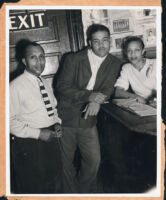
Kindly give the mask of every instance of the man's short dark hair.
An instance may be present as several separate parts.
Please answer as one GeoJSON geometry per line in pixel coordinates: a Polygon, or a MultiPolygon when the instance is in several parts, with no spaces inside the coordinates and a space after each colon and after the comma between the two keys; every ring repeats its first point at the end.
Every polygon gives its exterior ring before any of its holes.
{"type": "Polygon", "coordinates": [[[89,45],[89,42],[92,38],[92,34],[93,34],[99,31],[106,31],[110,37],[110,30],[105,26],[101,24],[93,24],[89,26],[87,30],[87,42],[89,45]]]}
{"type": "Polygon", "coordinates": [[[127,36],[129,37],[125,38],[122,46],[124,55],[125,55],[127,54],[127,50],[128,46],[131,42],[136,42],[140,43],[140,44],[143,50],[145,46],[143,41],[140,37],[134,36],[127,36]]]}
{"type": "Polygon", "coordinates": [[[41,45],[35,42],[27,42],[24,47],[22,54],[22,58],[25,58],[27,49],[29,48],[27,47],[34,46],[40,46],[43,50],[44,52],[44,50],[41,46],[41,45]]]}

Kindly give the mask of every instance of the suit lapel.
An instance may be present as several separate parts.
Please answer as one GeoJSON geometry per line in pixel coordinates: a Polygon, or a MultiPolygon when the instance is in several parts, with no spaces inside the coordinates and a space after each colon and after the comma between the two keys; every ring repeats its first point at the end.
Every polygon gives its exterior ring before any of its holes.
{"type": "Polygon", "coordinates": [[[82,52],[81,53],[81,54],[79,58],[79,67],[80,65],[79,72],[78,77],[79,77],[78,79],[80,87],[82,88],[86,88],[87,85],[89,81],[92,74],[89,60],[87,53],[87,50],[86,50],[82,52]]]}
{"type": "Polygon", "coordinates": [[[108,75],[107,72],[108,67],[110,67],[112,62],[111,57],[111,55],[108,55],[102,63],[97,73],[96,80],[94,87],[94,89],[95,91],[97,87],[98,89],[100,84],[101,86],[101,84],[105,78],[106,77],[102,75],[105,74],[103,75],[108,75]]]}
{"type": "Polygon", "coordinates": [[[85,67],[86,73],[90,74],[91,77],[92,73],[91,68],[88,56],[88,51],[89,50],[85,51],[85,53],[83,57],[83,61],[82,59],[83,64],[85,67]]]}

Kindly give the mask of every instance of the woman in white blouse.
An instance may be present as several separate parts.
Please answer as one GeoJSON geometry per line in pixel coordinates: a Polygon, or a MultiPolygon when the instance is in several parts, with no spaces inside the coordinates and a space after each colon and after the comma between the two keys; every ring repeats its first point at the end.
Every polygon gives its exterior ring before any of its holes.
{"type": "Polygon", "coordinates": [[[141,103],[150,103],[154,104],[154,98],[156,95],[156,60],[154,59],[150,59],[144,58],[144,54],[145,50],[144,48],[144,44],[141,38],[133,36],[127,38],[124,44],[123,50],[129,62],[123,65],[122,68],[120,75],[115,84],[115,97],[122,98],[132,98],[141,103]],[[128,91],[128,90],[130,86],[133,92],[128,91]]]}

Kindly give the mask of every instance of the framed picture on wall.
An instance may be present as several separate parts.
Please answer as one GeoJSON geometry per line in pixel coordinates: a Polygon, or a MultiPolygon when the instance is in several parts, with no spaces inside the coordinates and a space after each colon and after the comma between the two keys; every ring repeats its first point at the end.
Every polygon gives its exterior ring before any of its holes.
{"type": "Polygon", "coordinates": [[[156,29],[154,24],[152,24],[144,26],[144,38],[145,46],[147,47],[151,47],[156,46],[156,29]]]}
{"type": "Polygon", "coordinates": [[[128,17],[127,19],[123,19],[113,20],[112,24],[113,28],[113,32],[115,33],[116,32],[123,32],[130,31],[130,22],[128,17]]]}
{"type": "Polygon", "coordinates": [[[119,39],[115,39],[115,43],[116,49],[121,49],[123,39],[121,38],[117,38],[119,39]]]}
{"type": "Polygon", "coordinates": [[[110,37],[112,37],[112,41],[111,52],[118,52],[122,51],[122,44],[125,38],[129,36],[132,36],[133,35],[133,31],[129,31],[131,32],[116,34],[114,34],[110,37]]]}

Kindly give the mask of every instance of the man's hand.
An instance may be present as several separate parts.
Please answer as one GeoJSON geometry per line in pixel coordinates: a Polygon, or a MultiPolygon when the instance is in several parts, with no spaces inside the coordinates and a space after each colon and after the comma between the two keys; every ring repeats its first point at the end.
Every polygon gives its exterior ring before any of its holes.
{"type": "Polygon", "coordinates": [[[61,124],[57,123],[56,123],[54,127],[55,131],[53,135],[52,136],[56,138],[57,136],[58,138],[62,136],[62,128],[61,124]]]}
{"type": "Polygon", "coordinates": [[[98,113],[100,108],[100,104],[99,104],[95,102],[90,102],[87,106],[85,114],[84,119],[87,119],[88,116],[96,116],[98,113]]]}
{"type": "Polygon", "coordinates": [[[40,133],[39,138],[40,139],[43,141],[50,141],[52,137],[52,136],[54,133],[55,132],[46,128],[41,128],[40,131],[41,129],[40,133]]]}
{"type": "Polygon", "coordinates": [[[106,97],[107,96],[99,92],[96,92],[92,93],[89,97],[89,102],[95,102],[99,104],[100,104],[104,103],[106,97]]]}

